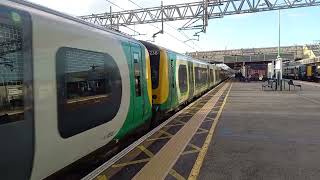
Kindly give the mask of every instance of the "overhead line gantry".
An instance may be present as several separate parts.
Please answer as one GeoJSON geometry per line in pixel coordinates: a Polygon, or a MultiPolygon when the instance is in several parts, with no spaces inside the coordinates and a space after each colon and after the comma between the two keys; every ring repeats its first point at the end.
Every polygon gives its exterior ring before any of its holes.
{"type": "Polygon", "coordinates": [[[228,15],[245,14],[283,9],[287,9],[304,7],[319,6],[320,4],[320,0],[204,0],[202,1],[189,3],[185,3],[173,5],[165,5],[157,7],[153,7],[130,10],[125,10],[117,12],[110,12],[81,16],[79,17],[85,20],[106,27],[119,28],[119,26],[124,26],[142,24],[182,20],[190,20],[182,26],[180,30],[200,29],[202,32],[206,32],[206,28],[208,24],[209,19],[221,18],[228,15]],[[200,22],[200,25],[195,23],[200,22]]]}

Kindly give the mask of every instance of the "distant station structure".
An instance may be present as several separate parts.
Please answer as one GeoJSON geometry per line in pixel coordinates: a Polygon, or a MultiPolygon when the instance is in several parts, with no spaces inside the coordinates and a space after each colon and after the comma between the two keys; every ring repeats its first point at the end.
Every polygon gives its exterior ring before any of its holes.
{"type": "MultiPolygon", "coordinates": [[[[223,50],[192,52],[186,54],[194,58],[199,59],[211,63],[223,63],[227,65],[231,68],[237,70],[241,70],[242,74],[246,76],[253,76],[254,73],[257,78],[260,76],[267,76],[267,67],[268,63],[274,62],[277,60],[278,52],[278,47],[268,47],[264,48],[251,48],[243,49],[223,50]]],[[[288,46],[284,46],[280,48],[280,53],[284,63],[287,65],[310,64],[320,63],[320,43],[315,43],[313,44],[304,45],[288,46]]]]}
{"type": "MultiPolygon", "coordinates": [[[[219,62],[229,64],[247,62],[268,62],[276,59],[277,55],[278,47],[267,47],[265,48],[252,48],[242,49],[222,50],[208,51],[194,52],[186,53],[189,55],[195,58],[201,59],[205,61],[214,62],[219,62]]],[[[285,60],[303,59],[303,46],[297,46],[289,46],[281,47],[280,49],[281,53],[281,57],[285,60]]]]}
{"type": "MultiPolygon", "coordinates": [[[[261,63],[265,62],[267,63],[273,61],[277,59],[277,55],[278,47],[268,47],[264,48],[249,48],[243,49],[221,50],[210,51],[190,52],[186,54],[198,59],[202,59],[204,61],[208,61],[212,63],[225,63],[231,67],[235,64],[242,64],[243,62],[248,63],[257,63],[257,62],[261,63]]],[[[315,44],[304,45],[288,46],[284,46],[280,48],[281,56],[284,61],[307,61],[316,57],[320,57],[320,43],[313,43],[315,44]]]]}

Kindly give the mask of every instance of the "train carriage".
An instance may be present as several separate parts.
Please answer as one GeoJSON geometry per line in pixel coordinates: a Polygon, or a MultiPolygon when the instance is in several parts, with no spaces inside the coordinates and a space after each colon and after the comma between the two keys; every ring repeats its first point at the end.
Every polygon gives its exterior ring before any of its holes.
{"type": "Polygon", "coordinates": [[[219,68],[213,65],[199,61],[190,57],[174,52],[162,47],[157,46],[149,42],[141,41],[149,51],[150,56],[152,80],[152,87],[153,109],[155,113],[159,113],[160,116],[176,109],[182,104],[192,101],[194,98],[199,96],[221,81],[219,73],[219,68]]]}

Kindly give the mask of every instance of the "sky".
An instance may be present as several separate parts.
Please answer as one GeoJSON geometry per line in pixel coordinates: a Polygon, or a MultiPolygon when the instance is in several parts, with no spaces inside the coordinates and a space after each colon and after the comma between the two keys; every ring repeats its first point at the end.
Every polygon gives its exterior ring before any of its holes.
{"type": "MultiPolygon", "coordinates": [[[[168,22],[164,24],[164,34],[159,34],[155,39],[154,43],[182,53],[188,52],[232,49],[251,48],[278,46],[278,11],[269,11],[247,14],[226,16],[222,18],[209,20],[209,24],[206,33],[201,33],[198,41],[192,41],[184,42],[189,38],[194,39],[193,34],[198,31],[186,31],[180,32],[176,30],[187,21],[180,21],[168,22]]],[[[281,10],[281,46],[300,45],[309,44],[314,42],[320,40],[320,6],[311,7],[281,10]]],[[[76,16],[108,12],[111,5],[114,12],[124,9],[138,9],[138,5],[144,7],[151,7],[160,6],[161,0],[134,0],[136,5],[127,0],[109,0],[123,9],[117,7],[104,0],[27,0],[70,15],[76,16]]],[[[160,30],[150,25],[137,25],[135,26],[129,26],[142,34],[146,34],[141,36],[135,36],[136,39],[147,40],[152,40],[152,35],[160,30]]],[[[163,0],[164,5],[177,4],[187,2],[193,2],[197,0],[163,0]]],[[[119,29],[129,34],[134,34],[133,31],[126,28],[119,29]]],[[[154,26],[161,27],[157,22],[154,26]]]]}

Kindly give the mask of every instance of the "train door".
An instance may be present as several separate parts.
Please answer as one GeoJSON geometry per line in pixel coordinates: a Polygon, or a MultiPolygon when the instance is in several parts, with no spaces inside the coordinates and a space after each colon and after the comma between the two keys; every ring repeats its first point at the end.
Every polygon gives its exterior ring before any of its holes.
{"type": "Polygon", "coordinates": [[[307,65],[307,71],[306,75],[307,73],[306,77],[307,75],[307,80],[311,80],[312,78],[312,66],[311,65],[307,65]]]}
{"type": "Polygon", "coordinates": [[[145,102],[145,98],[143,90],[144,88],[144,82],[145,82],[143,77],[145,77],[144,74],[142,59],[142,54],[140,46],[135,44],[131,44],[131,48],[133,67],[135,92],[134,95],[134,122],[139,122],[143,119],[144,115],[145,102]]]}
{"type": "Polygon", "coordinates": [[[169,90],[170,88],[169,93],[169,97],[170,107],[171,109],[174,105],[174,98],[176,94],[175,95],[176,91],[175,76],[175,64],[174,66],[175,61],[173,55],[168,52],[167,53],[167,54],[169,62],[169,90]]]}
{"type": "Polygon", "coordinates": [[[209,65],[207,65],[207,72],[206,70],[207,78],[206,82],[207,80],[207,90],[209,88],[211,83],[210,72],[209,65]]]}
{"type": "Polygon", "coordinates": [[[317,68],[316,64],[314,65],[312,65],[312,80],[314,81],[318,80],[317,79],[318,72],[317,74],[317,68]]]}
{"type": "Polygon", "coordinates": [[[5,7],[0,5],[0,40],[1,44],[0,49],[0,122],[0,180],[13,179],[29,179],[31,173],[34,149],[34,125],[32,75],[32,37],[31,18],[28,13],[5,7]]]}
{"type": "Polygon", "coordinates": [[[188,62],[188,66],[189,80],[189,98],[193,97],[194,93],[194,77],[193,68],[193,64],[192,62],[188,62]]]}

